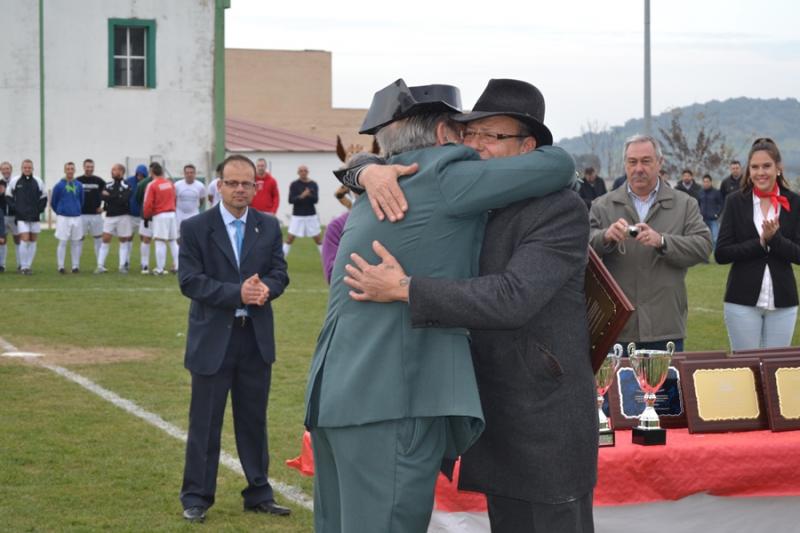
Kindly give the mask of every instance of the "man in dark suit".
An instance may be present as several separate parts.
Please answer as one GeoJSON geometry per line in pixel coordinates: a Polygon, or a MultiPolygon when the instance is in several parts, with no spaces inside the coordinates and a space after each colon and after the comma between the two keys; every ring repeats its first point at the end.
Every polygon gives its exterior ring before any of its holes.
{"type": "MultiPolygon", "coordinates": [[[[468,279],[438,279],[416,276],[408,278],[398,261],[379,244],[374,249],[384,262],[372,267],[356,255],[345,282],[361,293],[354,296],[355,300],[408,301],[412,327],[469,327],[472,335],[472,353],[486,425],[483,435],[462,457],[459,488],[487,493],[492,533],[519,532],[593,532],[592,493],[595,484],[598,440],[594,383],[590,360],[584,284],[589,228],[587,209],[575,191],[563,190],[544,197],[525,200],[492,211],[483,240],[479,266],[480,277],[468,279]]],[[[483,159],[513,156],[553,142],[551,134],[543,123],[544,101],[534,86],[513,80],[492,80],[471,112],[455,118],[467,122],[463,143],[477,150],[483,159]],[[531,133],[520,139],[506,134],[522,127],[531,133]]],[[[365,168],[362,183],[370,181],[365,168]]]]}
{"type": "Polygon", "coordinates": [[[218,206],[184,221],[181,226],[182,245],[180,249],[179,280],[182,293],[191,299],[185,358],[185,366],[193,375],[184,479],[180,496],[184,509],[184,518],[190,521],[204,521],[207,509],[214,503],[223,417],[229,389],[231,394],[237,448],[248,485],[242,492],[245,510],[278,515],[289,515],[291,510],[276,504],[267,475],[269,461],[266,425],[266,411],[275,351],[272,310],[269,302],[280,296],[289,282],[286,263],[281,248],[282,237],[277,219],[248,208],[255,194],[255,166],[245,156],[235,155],[224,160],[218,187],[222,200],[218,206]]]}

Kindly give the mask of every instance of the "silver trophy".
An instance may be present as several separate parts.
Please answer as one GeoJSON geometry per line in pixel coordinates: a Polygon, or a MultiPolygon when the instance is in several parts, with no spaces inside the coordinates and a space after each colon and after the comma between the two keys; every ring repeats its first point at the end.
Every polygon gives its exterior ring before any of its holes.
{"type": "Polygon", "coordinates": [[[623,353],[623,347],[619,344],[614,344],[612,351],[606,357],[597,372],[595,378],[597,393],[598,416],[599,422],[599,446],[615,446],[615,441],[614,433],[609,420],[602,409],[605,394],[613,382],[617,370],[620,364],[623,353]]]}
{"type": "Polygon", "coordinates": [[[656,399],[656,393],[661,387],[666,379],[671,362],[675,347],[674,343],[670,341],[666,344],[667,350],[636,350],[635,343],[629,343],[628,348],[630,362],[640,387],[644,393],[645,408],[640,417],[638,426],[633,428],[632,443],[643,445],[658,445],[666,443],[666,431],[660,427],[659,418],[654,406],[656,399]]]}

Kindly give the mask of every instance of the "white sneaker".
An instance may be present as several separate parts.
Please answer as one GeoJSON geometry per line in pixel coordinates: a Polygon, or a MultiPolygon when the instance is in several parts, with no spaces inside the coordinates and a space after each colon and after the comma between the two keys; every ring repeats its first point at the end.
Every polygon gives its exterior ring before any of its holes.
{"type": "Polygon", "coordinates": [[[107,272],[107,270],[106,268],[102,266],[98,266],[94,272],[94,274],[103,274],[107,272]]]}
{"type": "Polygon", "coordinates": [[[149,275],[150,273],[148,266],[142,266],[141,269],[141,274],[144,275],[149,275]]]}

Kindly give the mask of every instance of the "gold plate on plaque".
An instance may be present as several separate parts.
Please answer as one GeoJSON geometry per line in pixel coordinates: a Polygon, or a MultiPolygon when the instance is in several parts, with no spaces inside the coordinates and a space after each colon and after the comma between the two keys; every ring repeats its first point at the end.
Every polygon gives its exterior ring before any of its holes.
{"type": "Polygon", "coordinates": [[[780,368],[775,371],[775,379],[778,396],[780,413],[785,419],[800,419],[800,367],[792,368],[780,368]]]}
{"type": "Polygon", "coordinates": [[[692,375],[697,398],[698,417],[705,421],[713,421],[755,419],[759,417],[760,413],[757,388],[753,371],[749,368],[715,368],[695,370],[692,375]]]}

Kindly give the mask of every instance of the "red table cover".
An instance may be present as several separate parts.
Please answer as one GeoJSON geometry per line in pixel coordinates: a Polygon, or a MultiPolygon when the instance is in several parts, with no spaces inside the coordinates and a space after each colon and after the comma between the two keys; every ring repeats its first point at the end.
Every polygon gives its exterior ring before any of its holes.
{"type": "MultiPolygon", "coordinates": [[[[640,446],[632,444],[630,431],[616,431],[616,447],[600,448],[598,466],[598,482],[594,495],[594,505],[620,505],[680,499],[695,493],[704,492],[718,496],[800,496],[800,431],[779,432],[761,431],[713,434],[689,434],[687,429],[669,429],[667,433],[667,444],[663,446],[640,446]]],[[[485,498],[480,494],[456,490],[458,469],[453,483],[440,474],[436,489],[436,509],[450,512],[469,511],[486,511],[485,498]]],[[[313,460],[310,437],[307,431],[303,438],[303,448],[300,456],[286,463],[306,475],[313,475],[313,460]]]]}

